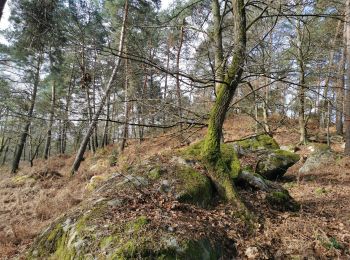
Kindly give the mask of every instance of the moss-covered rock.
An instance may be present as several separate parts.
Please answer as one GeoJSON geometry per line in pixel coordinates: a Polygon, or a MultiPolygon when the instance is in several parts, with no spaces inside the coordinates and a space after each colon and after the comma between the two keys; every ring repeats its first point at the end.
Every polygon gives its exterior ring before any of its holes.
{"type": "Polygon", "coordinates": [[[269,193],[268,194],[266,198],[269,204],[274,208],[281,211],[295,211],[299,210],[300,207],[290,195],[287,190],[280,190],[278,191],[273,191],[269,193]]]}
{"type": "Polygon", "coordinates": [[[275,140],[275,139],[270,136],[266,134],[262,134],[264,135],[260,135],[249,138],[236,142],[243,150],[247,152],[268,149],[272,149],[272,150],[280,148],[278,144],[275,140]]]}
{"type": "Polygon", "coordinates": [[[256,168],[256,172],[266,178],[270,180],[275,180],[283,176],[289,167],[290,167],[300,160],[300,155],[284,150],[277,149],[272,151],[267,151],[260,155],[259,154],[258,162],[256,168]]]}
{"type": "Polygon", "coordinates": [[[216,159],[208,158],[208,154],[206,153],[205,142],[201,141],[184,149],[180,152],[183,157],[190,161],[193,160],[198,161],[205,168],[208,175],[215,186],[216,190],[221,197],[226,200],[240,208],[244,211],[245,209],[244,205],[241,202],[233,186],[234,181],[237,177],[241,171],[240,162],[236,153],[232,145],[224,144],[220,144],[220,151],[218,155],[213,155],[216,159]]]}
{"type": "Polygon", "coordinates": [[[224,246],[208,237],[197,238],[182,236],[175,232],[171,232],[165,229],[159,229],[154,233],[155,222],[143,215],[138,216],[131,219],[123,219],[113,218],[113,209],[107,205],[108,200],[101,200],[92,207],[74,213],[69,216],[65,216],[54,223],[36,239],[27,256],[28,259],[61,259],[65,260],[78,259],[199,259],[220,259],[225,255],[224,246]]]}
{"type": "Polygon", "coordinates": [[[208,177],[190,167],[183,166],[178,168],[178,176],[180,180],[180,184],[177,187],[177,193],[178,191],[177,199],[181,202],[185,202],[197,205],[203,207],[207,207],[210,203],[213,197],[213,188],[211,183],[208,177]]]}
{"type": "Polygon", "coordinates": [[[159,179],[161,177],[162,173],[162,169],[158,166],[157,166],[153,168],[148,172],[148,174],[147,175],[149,179],[154,181],[159,179]]]}
{"type": "MultiPolygon", "coordinates": [[[[232,179],[237,177],[241,170],[240,162],[237,154],[233,146],[228,144],[221,144],[220,149],[221,154],[220,158],[217,162],[215,167],[217,168],[216,170],[220,169],[224,171],[230,175],[232,179]]],[[[202,164],[209,168],[214,167],[208,163],[202,155],[203,147],[204,143],[205,142],[201,141],[190,146],[180,151],[181,155],[188,160],[194,160],[198,161],[202,164]]]]}

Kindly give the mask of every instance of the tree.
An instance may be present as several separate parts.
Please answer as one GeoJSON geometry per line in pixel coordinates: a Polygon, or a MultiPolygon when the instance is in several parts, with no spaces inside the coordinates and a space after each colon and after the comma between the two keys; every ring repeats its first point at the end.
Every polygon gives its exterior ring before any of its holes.
{"type": "Polygon", "coordinates": [[[345,125],[344,123],[345,131],[345,148],[344,153],[348,155],[350,154],[350,0],[346,1],[345,25],[346,27],[345,32],[346,32],[344,36],[345,38],[346,46],[345,44],[346,52],[346,82],[347,90],[346,88],[345,107],[345,125]]]}
{"type": "Polygon", "coordinates": [[[4,8],[6,4],[6,0],[1,0],[0,3],[0,20],[1,20],[3,13],[4,8]]]}
{"type": "MultiPolygon", "coordinates": [[[[120,55],[116,59],[112,73],[107,84],[106,89],[99,106],[90,124],[87,132],[82,141],[76,156],[71,170],[71,174],[74,174],[79,168],[81,162],[83,158],[87,145],[94,130],[101,114],[105,103],[112,89],[113,85],[113,81],[117,73],[120,68],[121,60],[120,55]]],[[[128,4],[128,0],[125,1],[124,11],[123,22],[120,34],[120,40],[119,44],[118,55],[122,54],[124,47],[124,43],[126,30],[126,26],[128,15],[128,10],[129,6],[128,4]]]]}
{"type": "MultiPolygon", "coordinates": [[[[208,128],[204,143],[202,154],[209,163],[214,166],[219,163],[221,159],[220,146],[221,134],[223,125],[227,111],[237,88],[240,82],[243,71],[243,68],[246,55],[246,45],[247,41],[246,30],[246,17],[244,0],[232,0],[232,8],[234,27],[234,38],[235,47],[232,54],[232,61],[226,70],[225,73],[224,81],[217,86],[217,97],[213,107],[211,110],[210,115],[208,128]]],[[[221,176],[217,173],[213,173],[213,177],[214,181],[218,187],[221,194],[229,200],[236,203],[236,194],[230,180],[230,176],[226,175],[221,176]]],[[[219,28],[215,28],[215,33],[218,33],[219,28]]]]}

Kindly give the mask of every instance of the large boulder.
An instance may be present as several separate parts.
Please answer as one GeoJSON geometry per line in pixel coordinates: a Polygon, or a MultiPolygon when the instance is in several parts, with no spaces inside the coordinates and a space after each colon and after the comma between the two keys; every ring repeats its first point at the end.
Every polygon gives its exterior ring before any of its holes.
{"type": "Polygon", "coordinates": [[[268,151],[260,156],[259,160],[256,167],[256,172],[261,175],[267,179],[271,180],[275,180],[283,176],[289,167],[293,166],[295,163],[299,161],[300,157],[299,155],[288,151],[277,149],[272,151],[268,151]]]}
{"type": "Polygon", "coordinates": [[[247,153],[259,151],[264,150],[271,150],[280,149],[279,145],[278,144],[273,138],[266,134],[262,134],[264,135],[259,135],[244,139],[233,144],[235,148],[238,153],[243,155],[247,153]]]}
{"type": "Polygon", "coordinates": [[[337,155],[328,148],[329,147],[325,145],[321,145],[313,144],[315,145],[311,145],[307,148],[312,152],[308,157],[303,165],[299,170],[299,173],[303,174],[308,173],[311,171],[326,165],[334,163],[336,159],[337,155]]]}
{"type": "Polygon", "coordinates": [[[240,156],[244,166],[245,167],[255,171],[257,173],[266,178],[270,180],[275,180],[283,176],[289,167],[290,167],[300,160],[299,155],[293,152],[280,149],[279,145],[273,138],[268,135],[259,135],[234,143],[235,150],[240,156]]]}
{"type": "Polygon", "coordinates": [[[157,162],[147,162],[147,164],[132,166],[127,169],[125,173],[114,174],[102,182],[94,182],[94,188],[90,198],[77,208],[61,217],[49,226],[35,241],[28,252],[28,259],[226,259],[235,255],[235,242],[228,237],[224,229],[220,230],[207,223],[209,216],[201,207],[207,207],[211,202],[214,196],[211,182],[205,174],[179,159],[175,161],[170,158],[163,162],[156,158],[157,162]]]}
{"type": "Polygon", "coordinates": [[[28,259],[199,259],[221,259],[224,255],[224,246],[217,242],[211,240],[209,236],[196,237],[183,235],[179,232],[166,226],[162,228],[154,219],[146,216],[135,213],[135,216],[131,218],[121,219],[119,215],[115,214],[116,208],[114,203],[108,203],[112,201],[107,199],[98,201],[90,208],[80,212],[63,217],[54,223],[37,238],[28,255],[28,259]]]}

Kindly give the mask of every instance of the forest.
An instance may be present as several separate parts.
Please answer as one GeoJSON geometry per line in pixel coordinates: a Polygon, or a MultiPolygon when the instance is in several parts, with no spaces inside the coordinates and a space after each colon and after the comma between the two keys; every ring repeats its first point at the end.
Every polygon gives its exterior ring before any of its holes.
{"type": "Polygon", "coordinates": [[[92,0],[3,0],[0,6],[0,259],[350,259],[350,0],[92,0]]]}

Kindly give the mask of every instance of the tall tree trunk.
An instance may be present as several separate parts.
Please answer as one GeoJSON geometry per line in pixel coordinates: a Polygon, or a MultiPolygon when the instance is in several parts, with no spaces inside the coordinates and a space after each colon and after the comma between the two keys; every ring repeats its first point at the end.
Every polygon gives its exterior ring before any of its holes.
{"type": "MultiPolygon", "coordinates": [[[[87,132],[83,139],[78,151],[75,159],[72,166],[71,173],[72,175],[78,170],[84,155],[87,145],[94,130],[104,107],[106,100],[110,93],[113,86],[113,80],[117,74],[121,63],[121,59],[120,56],[117,56],[113,70],[108,82],[105,93],[100,102],[100,104],[95,114],[91,123],[90,124],[87,132]]],[[[126,29],[126,25],[128,13],[128,0],[125,1],[123,22],[121,32],[120,43],[119,41],[118,55],[121,55],[124,47],[124,41],[126,29]]]]}
{"type": "Polygon", "coordinates": [[[125,148],[126,143],[129,133],[129,104],[128,100],[129,84],[129,64],[128,60],[125,60],[125,79],[124,98],[124,117],[123,134],[121,143],[120,147],[120,151],[123,151],[125,148]]]}
{"type": "Polygon", "coordinates": [[[336,40],[340,31],[340,26],[341,28],[342,21],[339,21],[336,29],[334,37],[331,44],[331,48],[332,48],[329,55],[329,62],[327,72],[327,76],[325,81],[323,95],[322,99],[324,99],[320,113],[321,114],[320,119],[320,129],[324,130],[326,121],[327,119],[325,114],[328,112],[328,107],[326,106],[330,105],[328,98],[329,87],[331,78],[330,74],[331,74],[334,69],[333,66],[334,54],[334,50],[336,42],[336,40]]]}
{"type": "Polygon", "coordinates": [[[214,25],[213,40],[215,47],[215,65],[214,69],[215,71],[214,75],[215,83],[215,91],[217,92],[219,87],[221,83],[224,79],[224,56],[223,52],[222,35],[222,29],[221,25],[222,21],[222,17],[220,11],[220,5],[219,0],[213,0],[212,3],[212,9],[214,25]]]}
{"type": "MultiPolygon", "coordinates": [[[[166,70],[165,79],[164,88],[163,101],[165,105],[166,107],[167,105],[167,100],[168,82],[168,73],[170,65],[170,53],[171,55],[170,48],[170,42],[168,39],[167,46],[167,57],[166,70]]],[[[163,125],[165,125],[166,121],[166,113],[163,113],[163,125]]],[[[163,133],[165,133],[165,131],[167,130],[163,129],[163,133]]],[[[146,75],[146,80],[147,78],[147,73],[146,75]]],[[[141,138],[140,139],[141,141],[141,138]]]]}
{"type": "MultiPolygon", "coordinates": [[[[179,120],[182,121],[182,99],[180,81],[180,74],[179,76],[180,68],[180,60],[181,54],[184,38],[184,32],[185,20],[184,18],[180,31],[179,46],[176,59],[177,72],[176,79],[176,91],[178,102],[178,112],[179,120]]],[[[180,124],[181,132],[183,126],[181,122],[180,124]]]]}
{"type": "Polygon", "coordinates": [[[6,0],[1,0],[0,3],[0,20],[1,20],[3,13],[4,8],[6,4],[6,0]]]}
{"type": "Polygon", "coordinates": [[[56,82],[54,81],[52,85],[52,90],[50,114],[48,130],[47,131],[47,135],[44,152],[44,159],[48,159],[50,151],[52,134],[52,129],[54,118],[55,105],[56,87],[56,82]]]}
{"type": "Polygon", "coordinates": [[[67,147],[67,134],[69,122],[69,111],[71,98],[71,94],[73,91],[74,85],[75,87],[76,78],[74,70],[75,69],[74,65],[73,65],[71,73],[70,83],[69,84],[67,93],[66,98],[66,103],[65,107],[63,124],[62,129],[62,136],[61,153],[64,154],[66,153],[67,147]]]}
{"type": "MultiPolygon", "coordinates": [[[[232,0],[232,8],[234,23],[234,40],[235,46],[232,57],[232,60],[225,74],[224,82],[219,85],[216,100],[211,110],[207,133],[205,137],[202,153],[203,156],[214,168],[221,159],[220,144],[221,136],[224,120],[230,104],[237,88],[240,82],[243,71],[243,67],[245,59],[246,43],[246,20],[244,0],[232,0]]],[[[237,204],[237,196],[233,186],[229,174],[222,176],[222,173],[218,172],[214,172],[212,178],[214,181],[220,194],[233,203],[237,204]]],[[[216,31],[219,28],[215,28],[216,31]]]]}
{"type": "Polygon", "coordinates": [[[269,88],[270,90],[269,83],[269,78],[266,77],[265,80],[266,87],[264,88],[264,92],[265,96],[263,102],[263,115],[264,131],[268,134],[270,134],[270,128],[268,122],[268,111],[269,93],[269,88]]]}
{"type": "Polygon", "coordinates": [[[345,126],[344,124],[345,130],[345,149],[344,153],[347,155],[350,155],[350,0],[346,0],[346,12],[345,16],[346,24],[346,33],[345,35],[346,39],[346,43],[345,47],[347,51],[346,54],[346,64],[347,62],[346,71],[346,87],[347,85],[345,100],[345,126]]]}
{"type": "Polygon", "coordinates": [[[299,101],[298,108],[298,118],[299,124],[300,138],[299,142],[302,144],[306,144],[306,130],[305,109],[305,95],[306,91],[305,80],[305,71],[304,56],[302,48],[302,43],[303,45],[302,39],[303,29],[300,21],[298,21],[297,28],[297,42],[298,54],[297,61],[299,69],[299,80],[298,101],[299,101]]]}
{"type": "Polygon", "coordinates": [[[343,112],[344,96],[345,80],[344,76],[345,68],[346,53],[346,49],[345,46],[342,52],[342,56],[341,61],[339,65],[339,74],[340,80],[338,80],[337,88],[336,93],[336,132],[339,136],[343,134],[343,112]]]}
{"type": "Polygon", "coordinates": [[[18,169],[20,160],[23,152],[28,134],[29,128],[31,124],[32,119],[35,105],[36,101],[37,92],[40,79],[40,70],[43,58],[41,53],[38,58],[37,61],[33,87],[33,91],[31,97],[30,104],[27,115],[26,121],[22,132],[21,135],[19,143],[17,147],[17,150],[14,157],[12,165],[11,173],[16,173],[18,169]]]}
{"type": "Polygon", "coordinates": [[[106,109],[106,120],[103,132],[102,145],[102,147],[107,146],[109,143],[109,129],[110,111],[110,96],[109,94],[107,98],[106,109]]]}

